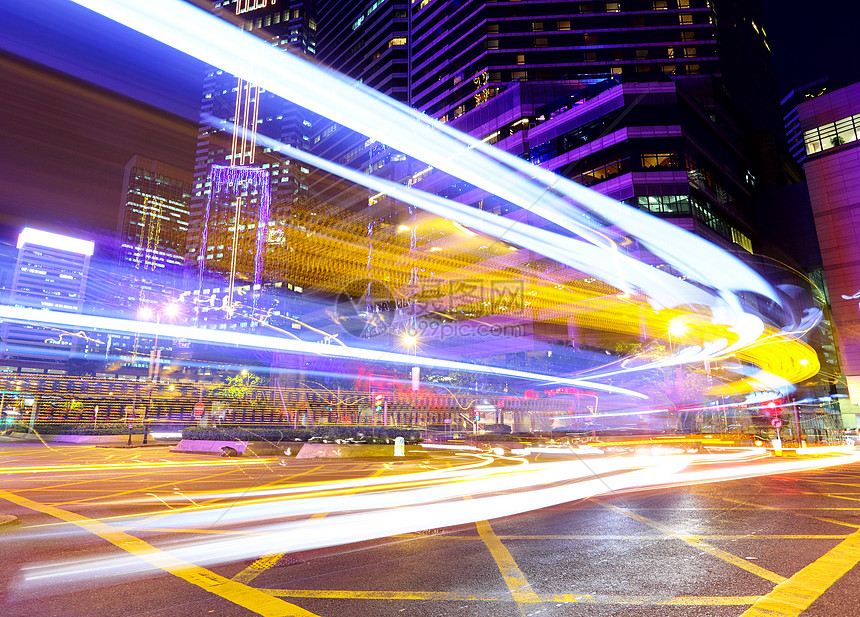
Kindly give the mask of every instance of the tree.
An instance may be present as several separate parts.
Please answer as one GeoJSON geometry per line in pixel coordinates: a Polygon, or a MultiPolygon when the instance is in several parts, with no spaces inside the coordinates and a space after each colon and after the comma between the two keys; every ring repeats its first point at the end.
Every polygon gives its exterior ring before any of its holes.
{"type": "Polygon", "coordinates": [[[237,400],[245,399],[251,388],[260,384],[262,379],[252,373],[248,373],[245,376],[240,374],[226,378],[223,385],[214,391],[214,395],[219,397],[237,400]]]}

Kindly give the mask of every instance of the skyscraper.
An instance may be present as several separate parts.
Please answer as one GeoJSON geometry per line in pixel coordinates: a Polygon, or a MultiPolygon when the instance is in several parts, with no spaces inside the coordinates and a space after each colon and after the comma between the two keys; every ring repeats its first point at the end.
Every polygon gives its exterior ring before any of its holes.
{"type": "MultiPolygon", "coordinates": [[[[19,307],[64,312],[80,312],[83,304],[89,268],[89,262],[94,250],[94,242],[26,227],[18,236],[17,247],[18,251],[11,289],[10,304],[19,307]]],[[[68,360],[77,349],[81,333],[25,323],[5,323],[2,332],[4,356],[11,358],[32,359],[52,361],[68,360]]]]}
{"type": "Polygon", "coordinates": [[[860,266],[858,266],[857,247],[860,242],[860,131],[860,82],[798,104],[797,113],[802,133],[806,159],[804,164],[822,258],[825,278],[829,292],[836,336],[851,402],[855,405],[860,404],[860,346],[857,342],[857,333],[860,326],[860,266]]]}
{"type": "MultiPolygon", "coordinates": [[[[257,135],[261,133],[302,149],[309,143],[313,119],[311,114],[272,95],[244,77],[229,75],[211,66],[206,72],[191,200],[191,209],[186,260],[197,273],[197,290],[203,289],[206,278],[213,276],[224,280],[227,296],[232,298],[238,285],[259,286],[271,220],[285,217],[307,189],[306,169],[271,153],[270,149],[259,146],[257,135]]],[[[313,4],[307,1],[215,0],[212,7],[216,14],[267,40],[287,53],[315,55],[316,19],[313,4]]]]}
{"type": "Polygon", "coordinates": [[[121,240],[119,255],[120,275],[125,282],[122,289],[126,305],[136,311],[142,304],[156,304],[174,299],[180,293],[182,284],[182,270],[188,226],[190,193],[192,177],[191,172],[136,155],[126,164],[119,221],[121,240]]]}

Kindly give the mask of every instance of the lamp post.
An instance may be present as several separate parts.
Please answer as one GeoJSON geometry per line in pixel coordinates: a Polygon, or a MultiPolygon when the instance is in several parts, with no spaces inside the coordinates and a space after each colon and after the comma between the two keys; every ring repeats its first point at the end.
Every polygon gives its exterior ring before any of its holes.
{"type": "Polygon", "coordinates": [[[150,352],[149,361],[149,368],[148,375],[151,382],[150,387],[148,404],[143,413],[142,420],[144,432],[142,442],[144,445],[148,443],[148,433],[146,425],[147,413],[151,410],[154,384],[158,382],[159,378],[161,363],[161,351],[158,346],[160,330],[160,324],[162,315],[168,318],[175,318],[179,313],[179,305],[175,303],[170,303],[159,309],[154,310],[149,307],[144,307],[139,310],[138,315],[140,319],[147,321],[155,317],[156,325],[156,331],[153,348],[150,352]]]}
{"type": "MultiPolygon", "coordinates": [[[[419,390],[420,386],[420,367],[414,365],[411,369],[411,386],[413,409],[414,411],[414,403],[418,400],[416,394],[419,390]]],[[[417,356],[418,339],[417,335],[408,332],[402,336],[402,344],[408,348],[413,356],[417,356]]],[[[386,403],[384,416],[383,417],[383,426],[387,419],[387,403],[386,403]]]]}
{"type": "MultiPolygon", "coordinates": [[[[686,335],[689,331],[688,323],[680,316],[676,316],[669,320],[667,329],[669,341],[669,349],[670,355],[674,355],[674,344],[677,339],[686,335]]],[[[676,398],[674,402],[676,407],[676,412],[674,420],[676,429],[681,428],[677,425],[680,417],[677,411],[677,406],[682,396],[683,386],[683,378],[682,369],[679,364],[675,364],[675,380],[674,389],[676,398]]]]}

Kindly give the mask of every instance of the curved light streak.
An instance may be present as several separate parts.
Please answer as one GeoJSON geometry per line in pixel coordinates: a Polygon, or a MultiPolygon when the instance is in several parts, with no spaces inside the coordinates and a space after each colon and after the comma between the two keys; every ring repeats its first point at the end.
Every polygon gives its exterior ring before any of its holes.
{"type": "Polygon", "coordinates": [[[161,558],[180,559],[199,565],[234,562],[276,552],[295,552],[371,540],[426,529],[448,527],[517,514],[599,495],[642,489],[731,480],[780,473],[788,473],[853,463],[860,460],[858,452],[824,459],[748,463],[760,453],[753,449],[717,455],[687,455],[602,458],[509,467],[485,467],[448,473],[435,471],[426,474],[346,481],[335,484],[306,485],[304,493],[289,489],[267,489],[268,497],[211,506],[196,506],[107,521],[142,530],[199,529],[223,528],[235,532],[213,540],[211,536],[165,543],[145,562],[138,557],[126,556],[25,567],[22,571],[25,585],[66,581],[145,573],[161,558]],[[326,518],[310,520],[304,517],[327,511],[326,518]]]}
{"type": "Polygon", "coordinates": [[[646,399],[646,395],[627,389],[583,380],[435,358],[345,346],[341,347],[325,344],[236,332],[230,332],[170,324],[147,322],[8,306],[0,306],[0,320],[63,325],[131,334],[155,335],[192,341],[292,353],[300,353],[360,360],[505,376],[533,381],[565,384],[646,399]]]}
{"type": "MultiPolygon", "coordinates": [[[[687,354],[686,361],[699,361],[729,354],[754,344],[766,330],[762,318],[744,310],[738,292],[755,292],[791,313],[776,290],[749,266],[704,239],[527,162],[458,131],[358,83],[322,69],[185,2],[174,0],[71,0],[76,3],[223,70],[248,79],[271,92],[396,149],[557,224],[579,239],[520,224],[511,226],[513,221],[425,194],[404,199],[463,225],[534,249],[559,262],[595,274],[627,293],[642,291],[654,308],[696,305],[709,307],[712,325],[728,328],[734,341],[723,337],[687,354]],[[614,240],[625,232],[697,285],[681,280],[626,256],[614,240]]],[[[402,200],[405,189],[389,185],[379,190],[402,200]]],[[[362,173],[362,185],[371,183],[362,173]]],[[[373,179],[374,188],[383,186],[373,179]]]]}

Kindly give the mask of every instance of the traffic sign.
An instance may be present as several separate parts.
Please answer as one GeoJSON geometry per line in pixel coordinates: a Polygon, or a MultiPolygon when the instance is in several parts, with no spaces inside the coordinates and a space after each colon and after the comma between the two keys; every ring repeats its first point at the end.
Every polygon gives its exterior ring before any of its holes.
{"type": "Polygon", "coordinates": [[[199,402],[195,404],[194,409],[194,417],[197,418],[203,417],[202,416],[205,410],[205,405],[201,402],[199,402]]]}
{"type": "Polygon", "coordinates": [[[780,428],[782,425],[782,420],[778,417],[772,417],[771,422],[772,426],[776,428],[780,428]]]}

